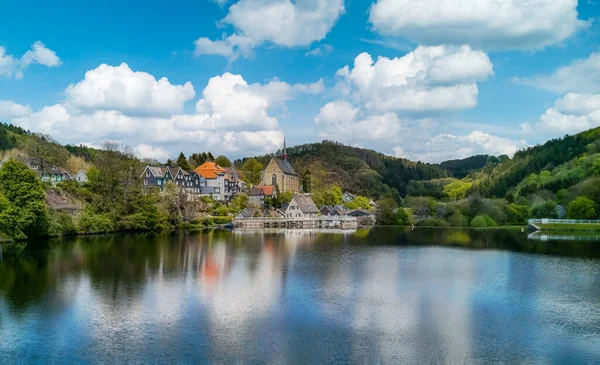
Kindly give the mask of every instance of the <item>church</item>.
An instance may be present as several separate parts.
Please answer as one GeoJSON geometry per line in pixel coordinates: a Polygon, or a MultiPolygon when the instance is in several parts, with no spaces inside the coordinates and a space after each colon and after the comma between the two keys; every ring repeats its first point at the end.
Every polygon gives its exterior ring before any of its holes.
{"type": "Polygon", "coordinates": [[[266,167],[262,174],[262,178],[261,185],[266,186],[273,185],[277,187],[280,192],[291,192],[295,194],[299,193],[299,177],[287,159],[286,143],[284,138],[282,159],[272,158],[268,165],[266,167]]]}

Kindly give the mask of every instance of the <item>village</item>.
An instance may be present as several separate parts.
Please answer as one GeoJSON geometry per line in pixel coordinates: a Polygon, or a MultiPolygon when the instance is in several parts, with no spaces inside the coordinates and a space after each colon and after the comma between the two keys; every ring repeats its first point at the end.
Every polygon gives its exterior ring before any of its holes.
{"type": "MultiPolygon", "coordinates": [[[[163,194],[171,184],[191,202],[204,197],[223,205],[228,205],[237,197],[243,196],[246,203],[243,209],[232,216],[232,224],[241,228],[354,228],[359,225],[370,226],[375,224],[374,202],[370,200],[369,209],[352,209],[352,203],[357,197],[353,194],[343,191],[341,204],[316,206],[311,193],[305,192],[298,174],[288,159],[285,142],[280,156],[274,156],[261,172],[259,184],[252,184],[243,178],[244,172],[232,167],[222,167],[215,161],[207,161],[189,171],[179,166],[150,164],[145,166],[140,177],[143,192],[163,194]]],[[[65,168],[41,166],[32,159],[26,160],[26,164],[37,173],[42,181],[53,186],[71,181],[81,184],[88,183],[87,172],[82,169],[72,175],[65,168]]]]}

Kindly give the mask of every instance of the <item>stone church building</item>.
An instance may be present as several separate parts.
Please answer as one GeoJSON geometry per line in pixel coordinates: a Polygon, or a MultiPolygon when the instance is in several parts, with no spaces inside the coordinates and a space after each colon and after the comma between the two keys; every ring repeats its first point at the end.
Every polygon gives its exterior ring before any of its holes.
{"type": "Polygon", "coordinates": [[[287,192],[289,191],[295,194],[299,193],[300,189],[299,177],[287,159],[286,146],[285,139],[284,142],[282,159],[272,158],[271,160],[263,172],[261,184],[265,186],[272,185],[276,186],[280,192],[287,192]]]}

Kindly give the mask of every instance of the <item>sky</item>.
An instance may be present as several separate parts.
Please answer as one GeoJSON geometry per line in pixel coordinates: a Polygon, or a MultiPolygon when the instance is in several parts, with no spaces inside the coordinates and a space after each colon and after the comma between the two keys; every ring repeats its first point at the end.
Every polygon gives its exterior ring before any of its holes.
{"type": "Polygon", "coordinates": [[[139,157],[163,160],[205,150],[235,158],[278,151],[285,137],[288,146],[328,139],[376,150],[389,155],[434,163],[479,154],[512,155],[516,150],[600,125],[600,5],[598,0],[277,0],[114,1],[88,2],[65,0],[58,2],[1,0],[0,5],[0,120],[52,136],[57,142],[98,147],[108,140],[131,145],[139,157]]]}

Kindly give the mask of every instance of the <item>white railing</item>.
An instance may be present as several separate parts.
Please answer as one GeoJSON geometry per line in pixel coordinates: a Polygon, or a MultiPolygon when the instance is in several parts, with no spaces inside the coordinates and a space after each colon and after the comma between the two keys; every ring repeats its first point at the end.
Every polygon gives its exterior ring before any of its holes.
{"type": "Polygon", "coordinates": [[[298,221],[357,221],[356,217],[339,217],[321,216],[316,217],[255,217],[239,218],[235,218],[234,221],[264,221],[275,222],[298,221]]]}
{"type": "Polygon", "coordinates": [[[600,224],[600,220],[584,220],[564,219],[529,219],[528,222],[534,224],[600,224]]]}

